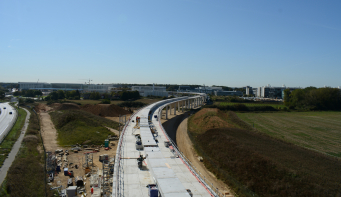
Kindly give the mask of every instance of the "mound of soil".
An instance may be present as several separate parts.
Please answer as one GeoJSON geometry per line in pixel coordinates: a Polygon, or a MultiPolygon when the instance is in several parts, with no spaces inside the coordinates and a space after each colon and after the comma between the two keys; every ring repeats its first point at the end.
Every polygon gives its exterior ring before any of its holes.
{"type": "Polygon", "coordinates": [[[64,104],[58,103],[54,103],[50,106],[55,110],[67,110],[76,109],[80,109],[80,108],[77,104],[69,103],[62,103],[64,104]]]}
{"type": "Polygon", "coordinates": [[[130,112],[116,105],[112,104],[100,104],[94,105],[86,104],[81,107],[81,111],[82,110],[92,113],[92,114],[104,117],[117,117],[120,115],[132,114],[130,112]]]}
{"type": "Polygon", "coordinates": [[[229,127],[229,124],[225,121],[219,117],[219,110],[214,108],[213,109],[209,108],[204,108],[195,114],[193,118],[193,123],[201,128],[202,132],[204,132],[211,129],[220,128],[229,127]]]}

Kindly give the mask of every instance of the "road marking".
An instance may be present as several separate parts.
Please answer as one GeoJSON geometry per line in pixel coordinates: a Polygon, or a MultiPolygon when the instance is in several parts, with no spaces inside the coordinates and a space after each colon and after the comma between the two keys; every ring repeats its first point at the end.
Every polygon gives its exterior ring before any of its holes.
{"type": "Polygon", "coordinates": [[[167,163],[165,163],[166,166],[171,169],[170,165],[167,163]]]}
{"type": "Polygon", "coordinates": [[[1,132],[1,134],[7,129],[8,125],[7,125],[5,129],[1,132]]]}

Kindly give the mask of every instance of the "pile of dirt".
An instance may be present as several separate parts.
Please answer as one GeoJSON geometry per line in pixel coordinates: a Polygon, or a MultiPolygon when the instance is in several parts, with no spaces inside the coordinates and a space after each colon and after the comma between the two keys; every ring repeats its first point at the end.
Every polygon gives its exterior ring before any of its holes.
{"type": "Polygon", "coordinates": [[[204,132],[211,129],[228,127],[230,125],[219,116],[220,114],[218,109],[205,108],[196,113],[192,119],[193,123],[199,128],[200,128],[201,132],[204,132]]]}
{"type": "Polygon", "coordinates": [[[80,109],[80,108],[77,104],[69,103],[64,103],[62,104],[58,105],[60,106],[56,106],[56,109],[59,110],[67,110],[76,109],[80,109]]]}
{"type": "Polygon", "coordinates": [[[81,111],[82,110],[92,113],[92,114],[104,117],[117,117],[120,115],[125,115],[130,114],[132,113],[116,105],[112,104],[100,104],[94,105],[86,104],[81,107],[81,111]]]}

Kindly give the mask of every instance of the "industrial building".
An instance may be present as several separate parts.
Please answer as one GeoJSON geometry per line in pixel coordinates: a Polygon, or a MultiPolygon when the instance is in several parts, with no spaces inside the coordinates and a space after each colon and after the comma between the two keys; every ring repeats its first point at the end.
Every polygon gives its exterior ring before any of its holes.
{"type": "Polygon", "coordinates": [[[253,88],[249,86],[246,87],[246,94],[249,95],[254,95],[255,97],[266,98],[276,98],[280,99],[284,97],[284,90],[286,89],[290,89],[290,91],[292,91],[296,89],[300,89],[300,87],[287,87],[284,85],[281,87],[273,87],[269,84],[266,86],[255,88],[253,88]]]}
{"type": "Polygon", "coordinates": [[[209,94],[216,94],[213,92],[218,91],[216,92],[223,91],[222,87],[210,86],[212,87],[208,86],[200,86],[202,87],[195,88],[192,92],[204,93],[209,94]]]}
{"type": "Polygon", "coordinates": [[[214,95],[217,96],[243,96],[243,92],[239,91],[214,91],[214,95]]]}
{"type": "Polygon", "coordinates": [[[145,97],[149,96],[153,96],[168,97],[168,93],[165,86],[156,86],[152,85],[154,86],[132,86],[132,91],[137,91],[141,94],[140,95],[145,97]]]}
{"type": "Polygon", "coordinates": [[[246,95],[254,95],[253,88],[249,86],[246,86],[246,95]]]}
{"type": "Polygon", "coordinates": [[[19,86],[19,89],[22,90],[35,89],[45,91],[61,90],[68,91],[77,90],[85,92],[107,92],[109,91],[111,87],[118,87],[122,85],[118,84],[87,84],[67,83],[56,83],[36,82],[18,82],[19,86]]]}

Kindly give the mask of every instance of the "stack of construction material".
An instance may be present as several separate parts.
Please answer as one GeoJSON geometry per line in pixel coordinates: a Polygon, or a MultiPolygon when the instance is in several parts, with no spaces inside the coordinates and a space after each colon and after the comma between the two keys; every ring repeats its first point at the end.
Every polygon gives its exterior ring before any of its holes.
{"type": "Polygon", "coordinates": [[[81,176],[77,176],[76,178],[75,176],[75,183],[77,187],[79,187],[84,186],[84,182],[82,177],[81,176]]]}
{"type": "Polygon", "coordinates": [[[92,174],[90,178],[90,187],[95,187],[93,188],[98,187],[99,187],[100,183],[100,179],[98,175],[99,174],[92,174]]]}

